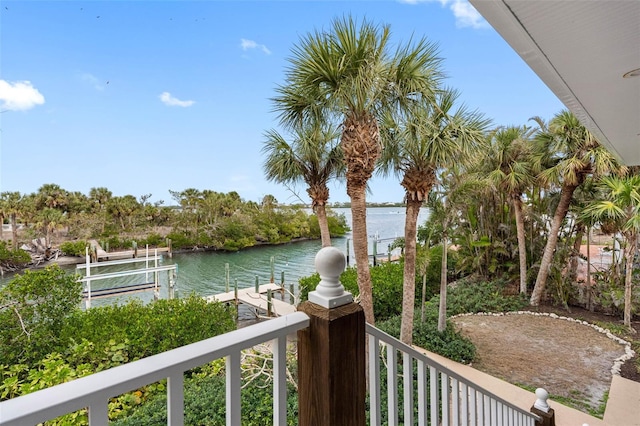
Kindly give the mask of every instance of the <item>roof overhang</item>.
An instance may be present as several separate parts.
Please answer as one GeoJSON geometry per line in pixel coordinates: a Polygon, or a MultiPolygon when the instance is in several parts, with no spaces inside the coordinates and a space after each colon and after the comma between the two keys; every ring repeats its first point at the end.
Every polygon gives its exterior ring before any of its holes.
{"type": "Polygon", "coordinates": [[[542,80],[599,140],[627,165],[640,165],[640,0],[611,0],[605,1],[583,0],[568,1],[564,0],[470,0],[471,3],[524,60],[542,80]],[[632,70],[636,70],[637,76],[624,76],[632,70]]]}

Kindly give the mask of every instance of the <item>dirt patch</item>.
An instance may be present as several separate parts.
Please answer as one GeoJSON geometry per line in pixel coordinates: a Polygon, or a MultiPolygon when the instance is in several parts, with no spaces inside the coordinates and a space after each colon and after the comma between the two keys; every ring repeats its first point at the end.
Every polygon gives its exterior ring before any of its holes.
{"type": "Polygon", "coordinates": [[[477,349],[477,357],[473,367],[514,384],[522,384],[534,387],[543,387],[551,394],[582,400],[594,409],[600,404],[611,383],[611,368],[615,360],[625,353],[624,346],[616,342],[589,326],[551,317],[525,314],[521,315],[490,316],[478,315],[459,317],[452,319],[462,333],[473,341],[477,349]]]}

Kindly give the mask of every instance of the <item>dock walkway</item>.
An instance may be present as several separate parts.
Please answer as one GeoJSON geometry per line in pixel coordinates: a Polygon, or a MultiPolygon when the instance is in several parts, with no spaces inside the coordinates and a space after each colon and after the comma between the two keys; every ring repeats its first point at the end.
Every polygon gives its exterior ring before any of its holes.
{"type": "MultiPolygon", "coordinates": [[[[237,301],[235,291],[231,291],[215,295],[205,296],[206,302],[212,302],[216,301],[225,303],[232,302],[242,303],[265,312],[268,312],[268,301],[267,294],[269,290],[273,292],[279,292],[283,291],[282,287],[276,284],[271,283],[259,285],[259,292],[255,292],[255,287],[240,289],[237,290],[237,301]]],[[[296,311],[296,307],[284,301],[275,298],[271,298],[271,311],[273,315],[278,316],[286,315],[296,311]]]]}

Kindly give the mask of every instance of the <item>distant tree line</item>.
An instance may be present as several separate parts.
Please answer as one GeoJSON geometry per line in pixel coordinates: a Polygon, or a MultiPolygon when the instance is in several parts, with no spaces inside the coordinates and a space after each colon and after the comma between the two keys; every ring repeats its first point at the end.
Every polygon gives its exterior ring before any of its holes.
{"type": "MultiPolygon", "coordinates": [[[[1,238],[12,244],[4,243],[0,249],[0,261],[10,261],[20,258],[20,245],[35,238],[44,238],[48,247],[55,241],[72,240],[84,241],[90,239],[108,242],[111,249],[130,247],[131,241],[158,246],[164,245],[167,238],[171,238],[173,249],[193,248],[237,250],[258,244],[277,244],[299,239],[316,239],[320,237],[317,216],[308,214],[304,208],[280,205],[272,195],[267,195],[259,202],[243,200],[237,192],[223,193],[210,190],[199,190],[191,188],[181,191],[170,191],[178,206],[164,206],[162,201],[150,203],[151,193],[137,198],[131,195],[115,196],[105,187],[92,188],[87,196],[80,192],[70,192],[55,184],[44,184],[34,193],[4,192],[0,194],[0,221],[11,225],[10,235],[0,234],[1,238]]],[[[329,217],[330,233],[334,236],[343,235],[348,229],[344,218],[331,213],[329,217]]]]}

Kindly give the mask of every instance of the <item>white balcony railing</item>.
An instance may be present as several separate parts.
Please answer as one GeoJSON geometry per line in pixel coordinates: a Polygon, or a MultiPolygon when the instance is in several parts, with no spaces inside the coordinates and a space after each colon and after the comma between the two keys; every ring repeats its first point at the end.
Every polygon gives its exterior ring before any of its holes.
{"type": "MultiPolygon", "coordinates": [[[[301,305],[302,310],[309,309],[309,313],[297,312],[172,350],[69,382],[0,403],[0,426],[34,425],[87,407],[90,426],[108,425],[108,399],[167,378],[167,417],[169,426],[184,425],[184,372],[220,358],[226,358],[226,425],[241,425],[241,351],[269,341],[273,351],[273,425],[287,425],[286,356],[287,335],[303,330],[299,335],[299,373],[304,372],[305,380],[299,379],[300,423],[306,425],[315,425],[363,424],[365,420],[364,340],[368,338],[369,358],[369,418],[371,426],[381,425],[384,412],[388,426],[399,425],[399,413],[403,413],[403,425],[460,425],[532,426],[541,418],[508,402],[365,322],[362,308],[352,303],[350,294],[346,293],[339,282],[339,276],[345,265],[344,256],[336,249],[327,246],[317,254],[316,265],[322,279],[316,290],[308,296],[312,301],[301,305]],[[381,401],[381,364],[386,363],[387,404],[381,401]],[[402,376],[402,407],[399,407],[398,382],[402,376]],[[402,374],[397,373],[401,358],[402,374]],[[341,405],[335,401],[356,403],[341,405]],[[334,308],[336,315],[327,315],[334,308]],[[332,381],[341,373],[345,376],[332,381]],[[332,424],[330,418],[340,419],[332,424]],[[341,393],[338,398],[332,390],[341,393]]],[[[542,401],[540,408],[547,413],[546,402],[542,401]]]]}
{"type": "MultiPolygon", "coordinates": [[[[241,380],[240,351],[265,342],[273,341],[274,388],[273,393],[274,414],[273,425],[286,425],[286,387],[285,366],[286,336],[308,326],[310,320],[306,314],[299,312],[271,320],[104,371],[50,388],[0,403],[0,424],[4,426],[35,424],[87,407],[90,425],[106,425],[108,421],[107,405],[110,398],[162,379],[167,378],[168,422],[171,426],[184,424],[183,372],[226,356],[226,389],[227,425],[240,425],[240,390],[241,380]]],[[[370,425],[380,425],[383,412],[386,408],[386,425],[398,425],[398,396],[396,392],[399,376],[395,365],[402,359],[402,378],[411,376],[411,380],[403,380],[404,424],[433,425],[509,425],[534,426],[537,416],[521,409],[485,390],[396,339],[367,324],[366,329],[369,341],[369,367],[370,425]],[[387,387],[386,404],[381,400],[381,362],[387,365],[387,387]],[[412,379],[417,366],[417,383],[412,379]],[[417,400],[417,418],[413,415],[417,400]],[[417,385],[417,398],[414,394],[414,384],[417,385]]]]}
{"type": "Polygon", "coordinates": [[[374,327],[367,323],[366,330],[369,340],[369,376],[370,424],[376,426],[381,425],[382,414],[384,406],[380,396],[381,382],[381,361],[387,362],[387,385],[386,424],[393,426],[398,425],[398,396],[395,391],[398,383],[398,370],[390,366],[397,366],[400,356],[402,360],[403,410],[405,425],[453,425],[534,426],[539,417],[516,406],[475,384],[423,354],[374,327]],[[417,376],[414,383],[414,367],[417,367],[417,376]],[[414,393],[414,384],[417,385],[417,399],[414,393]],[[417,419],[414,414],[417,401],[417,419]],[[405,380],[408,376],[412,380],[405,380]]]}
{"type": "Polygon", "coordinates": [[[0,425],[13,426],[33,425],[88,407],[90,425],[108,425],[108,403],[110,398],[167,378],[167,393],[168,425],[179,426],[184,425],[183,373],[188,370],[226,356],[226,425],[240,425],[241,351],[264,342],[272,342],[274,383],[273,395],[274,425],[286,425],[286,339],[288,335],[308,326],[310,320],[306,314],[297,312],[289,315],[264,322],[136,361],[62,384],[0,403],[0,425]]]}

